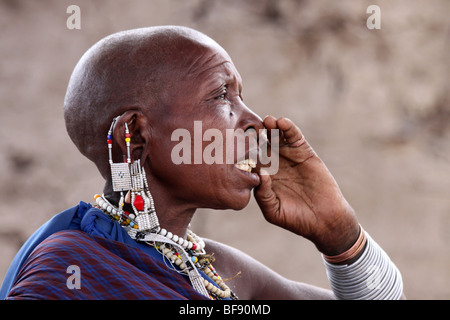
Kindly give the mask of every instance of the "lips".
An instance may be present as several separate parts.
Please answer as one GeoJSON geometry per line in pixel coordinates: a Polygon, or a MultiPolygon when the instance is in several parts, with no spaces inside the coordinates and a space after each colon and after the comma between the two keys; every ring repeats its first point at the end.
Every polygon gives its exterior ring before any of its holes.
{"type": "Polygon", "coordinates": [[[240,155],[238,154],[234,164],[233,163],[234,168],[238,169],[239,175],[244,181],[249,184],[252,188],[257,186],[261,183],[258,171],[259,164],[258,160],[261,150],[255,143],[254,145],[250,145],[250,149],[246,150],[245,154],[240,155]]]}
{"type": "Polygon", "coordinates": [[[259,185],[261,181],[258,173],[255,171],[252,172],[253,169],[258,170],[257,167],[257,163],[254,159],[250,158],[248,159],[242,160],[233,165],[240,173],[239,175],[246,181],[249,183],[252,188],[257,186],[259,185]]]}

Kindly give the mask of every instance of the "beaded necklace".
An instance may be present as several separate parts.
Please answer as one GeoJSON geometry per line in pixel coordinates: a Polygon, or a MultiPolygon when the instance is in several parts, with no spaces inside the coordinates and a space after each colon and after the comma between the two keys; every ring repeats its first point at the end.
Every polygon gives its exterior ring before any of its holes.
{"type": "Polygon", "coordinates": [[[214,257],[205,253],[205,242],[188,228],[186,240],[170,232],[163,228],[159,228],[150,235],[138,231],[139,227],[134,214],[123,210],[124,202],[118,205],[123,207],[119,209],[110,203],[103,194],[94,196],[97,207],[119,223],[128,233],[131,237],[137,241],[143,242],[154,248],[163,255],[165,262],[168,261],[174,271],[191,277],[187,260],[183,262],[183,257],[189,257],[190,261],[197,269],[203,271],[217,286],[203,278],[203,286],[207,291],[210,299],[223,299],[230,298],[234,300],[238,298],[225,283],[215,270],[212,264],[214,257]],[[162,239],[165,241],[146,241],[147,236],[153,236],[155,238],[162,239]]]}

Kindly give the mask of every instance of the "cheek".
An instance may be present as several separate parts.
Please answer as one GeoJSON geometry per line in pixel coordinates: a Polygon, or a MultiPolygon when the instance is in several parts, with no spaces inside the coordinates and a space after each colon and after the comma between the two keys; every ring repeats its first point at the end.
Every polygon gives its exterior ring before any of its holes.
{"type": "MultiPolygon", "coordinates": [[[[202,122],[194,126],[194,120],[189,119],[184,122],[184,126],[170,130],[160,130],[153,138],[150,151],[150,170],[153,177],[160,186],[173,197],[202,207],[218,209],[233,209],[238,210],[244,208],[249,202],[251,195],[251,189],[241,181],[234,171],[232,166],[226,164],[205,164],[204,154],[212,154],[204,149],[211,145],[211,141],[202,141],[203,134],[207,129],[214,128],[214,122],[202,122]],[[200,158],[201,164],[194,164],[196,158],[200,158]],[[177,134],[173,135],[174,130],[179,130],[177,134]],[[195,139],[200,137],[200,142],[195,139]],[[195,153],[200,150],[200,155],[195,153]]],[[[216,132],[225,132],[225,130],[217,130],[216,132]]],[[[224,136],[223,143],[225,143],[225,133],[224,136]]]]}
{"type": "Polygon", "coordinates": [[[164,185],[164,190],[169,193],[172,197],[200,208],[225,209],[229,209],[240,210],[247,206],[251,196],[251,189],[246,186],[240,186],[241,182],[230,176],[226,165],[201,165],[187,164],[175,165],[171,163],[170,165],[164,165],[157,161],[154,164],[154,175],[160,185],[164,185]]]}

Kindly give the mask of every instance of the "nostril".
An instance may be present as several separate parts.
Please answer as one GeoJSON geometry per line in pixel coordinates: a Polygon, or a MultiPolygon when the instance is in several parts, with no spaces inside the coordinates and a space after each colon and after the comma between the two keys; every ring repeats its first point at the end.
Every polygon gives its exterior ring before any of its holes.
{"type": "Polygon", "coordinates": [[[253,134],[251,133],[256,132],[256,128],[254,126],[250,126],[246,128],[244,132],[247,134],[253,134]]]}
{"type": "Polygon", "coordinates": [[[245,137],[248,137],[248,139],[255,140],[257,143],[258,139],[258,133],[255,127],[251,126],[247,128],[246,128],[244,132],[245,137]]]}

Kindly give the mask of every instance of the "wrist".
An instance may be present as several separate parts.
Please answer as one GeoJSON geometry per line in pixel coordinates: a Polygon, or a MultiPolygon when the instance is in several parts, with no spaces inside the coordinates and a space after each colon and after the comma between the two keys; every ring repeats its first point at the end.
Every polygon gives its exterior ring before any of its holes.
{"type": "Polygon", "coordinates": [[[361,231],[365,233],[367,240],[360,256],[354,263],[350,264],[340,265],[328,262],[325,258],[323,259],[326,269],[329,281],[336,298],[341,299],[399,299],[403,297],[403,283],[401,273],[383,250],[362,228],[361,231]]]}
{"type": "Polygon", "coordinates": [[[362,227],[359,225],[359,232],[358,237],[351,247],[339,254],[335,255],[329,255],[323,254],[324,259],[329,263],[338,264],[350,264],[358,259],[361,255],[366,245],[367,239],[366,234],[362,227]]]}
{"type": "Polygon", "coordinates": [[[315,245],[322,254],[326,256],[337,256],[342,254],[349,250],[357,243],[358,239],[361,235],[362,230],[360,225],[357,221],[354,215],[348,215],[350,219],[341,220],[340,223],[328,228],[328,230],[321,233],[323,234],[319,237],[319,241],[314,241],[315,245]]]}

